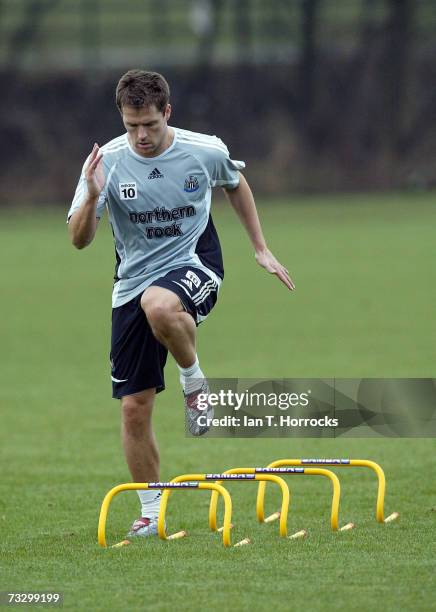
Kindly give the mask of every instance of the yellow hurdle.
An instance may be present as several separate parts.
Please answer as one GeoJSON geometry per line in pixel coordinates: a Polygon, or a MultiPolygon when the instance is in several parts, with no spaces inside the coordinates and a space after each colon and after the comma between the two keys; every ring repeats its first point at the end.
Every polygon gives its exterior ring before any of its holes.
{"type": "MultiPolygon", "coordinates": [[[[285,466],[298,466],[306,468],[306,466],[350,467],[365,467],[374,471],[378,480],[378,486],[376,508],[376,520],[380,523],[388,523],[398,518],[399,514],[395,512],[385,519],[384,514],[384,504],[386,484],[383,469],[375,462],[370,460],[352,459],[280,459],[269,464],[268,468],[273,468],[285,466]]],[[[266,483],[261,482],[258,487],[257,506],[258,512],[263,515],[264,500],[266,483]]]]}
{"type": "MultiPolygon", "coordinates": [[[[339,480],[335,474],[329,470],[320,468],[266,467],[268,468],[232,468],[222,473],[229,480],[229,475],[236,474],[250,474],[254,476],[254,479],[259,481],[258,497],[256,507],[256,514],[259,522],[264,522],[268,523],[280,518],[280,531],[281,535],[286,535],[287,516],[288,512],[284,516],[283,509],[283,504],[280,512],[277,512],[266,518],[264,514],[264,495],[259,497],[259,491],[264,491],[268,480],[265,476],[280,476],[296,474],[317,475],[323,476],[329,478],[332,483],[333,491],[330,522],[332,530],[337,531],[339,527],[340,484],[339,480]]],[[[211,527],[216,526],[216,518],[218,498],[216,493],[212,491],[209,513],[209,520],[211,527]]],[[[217,484],[223,481],[217,476],[217,484]]]]}
{"type": "MultiPolygon", "coordinates": [[[[223,545],[227,547],[231,546],[231,529],[232,501],[229,493],[222,485],[222,481],[233,481],[250,480],[259,482],[256,507],[258,521],[267,523],[280,518],[279,529],[281,537],[287,537],[287,521],[290,499],[289,488],[281,476],[288,475],[319,475],[329,478],[333,487],[333,494],[331,508],[331,526],[336,532],[339,528],[340,483],[335,473],[320,466],[339,467],[364,467],[372,469],[377,474],[378,484],[376,511],[376,518],[379,523],[390,523],[398,518],[399,514],[395,512],[384,518],[384,504],[386,484],[384,472],[378,464],[371,460],[343,459],[282,459],[271,462],[266,468],[233,468],[219,474],[183,474],[167,482],[145,483],[129,483],[121,484],[113,488],[106,494],[101,507],[98,526],[98,541],[101,547],[107,547],[106,536],[106,524],[110,503],[117,494],[123,491],[134,490],[163,489],[160,512],[158,519],[158,534],[161,539],[166,540],[178,539],[185,536],[187,532],[181,531],[168,536],[165,529],[165,518],[169,496],[173,490],[199,489],[211,491],[209,511],[209,526],[214,531],[223,532],[223,545]],[[264,509],[266,482],[274,482],[279,485],[282,495],[281,510],[265,518],[264,509]],[[219,495],[224,499],[224,525],[217,529],[217,507],[219,495]]],[[[355,526],[350,522],[339,531],[351,529],[355,526]]],[[[303,530],[291,537],[301,537],[307,533],[303,530]]],[[[125,540],[117,546],[124,546],[129,542],[125,540]]]]}
{"type": "MultiPolygon", "coordinates": [[[[279,528],[280,536],[287,537],[287,518],[289,509],[290,497],[289,489],[285,481],[281,477],[271,474],[254,474],[254,468],[235,468],[219,474],[184,474],[175,478],[170,482],[179,483],[192,480],[199,481],[207,481],[214,480],[216,486],[221,486],[222,481],[243,481],[274,482],[279,485],[282,493],[282,499],[279,528]]],[[[212,493],[209,511],[209,525],[212,531],[219,531],[217,524],[217,511],[218,493],[213,489],[212,493]]],[[[165,521],[165,514],[159,514],[159,520],[165,521]]],[[[163,495],[165,497],[166,490],[163,495]]]]}
{"type": "Polygon", "coordinates": [[[221,495],[223,499],[224,503],[223,543],[225,547],[231,546],[230,530],[232,509],[232,503],[230,495],[224,487],[210,482],[158,482],[154,483],[126,483],[118,485],[110,490],[106,495],[102,503],[99,519],[98,528],[98,543],[103,547],[107,547],[106,534],[106,524],[110,503],[117,494],[123,491],[155,489],[164,489],[158,521],[158,534],[160,538],[166,540],[176,539],[181,536],[181,532],[172,536],[167,536],[165,530],[165,514],[169,495],[172,490],[191,490],[195,489],[206,490],[210,490],[217,495],[221,495]],[[177,538],[172,537],[176,535],[177,538]]]}
{"type": "MultiPolygon", "coordinates": [[[[332,471],[322,468],[283,467],[271,465],[265,468],[255,468],[256,473],[272,473],[284,475],[310,475],[327,477],[332,482],[333,492],[331,506],[330,524],[333,531],[337,531],[339,527],[340,486],[339,478],[332,471]]],[[[265,518],[264,511],[264,494],[266,486],[265,482],[259,482],[258,494],[256,504],[256,513],[259,522],[271,522],[278,513],[275,513],[269,517],[265,518]]]]}

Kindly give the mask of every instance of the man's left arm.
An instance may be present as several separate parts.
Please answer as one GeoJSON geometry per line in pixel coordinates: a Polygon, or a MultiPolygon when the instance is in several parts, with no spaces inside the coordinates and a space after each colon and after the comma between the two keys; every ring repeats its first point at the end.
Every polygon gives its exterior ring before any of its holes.
{"type": "Polygon", "coordinates": [[[289,290],[293,290],[295,286],[289,275],[288,271],[275,257],[268,249],[266,243],[261,227],[253,195],[249,186],[244,176],[239,173],[240,181],[238,187],[234,189],[223,189],[226,195],[236,212],[247,232],[255,250],[255,257],[258,264],[264,268],[270,273],[275,274],[280,280],[289,290]]]}

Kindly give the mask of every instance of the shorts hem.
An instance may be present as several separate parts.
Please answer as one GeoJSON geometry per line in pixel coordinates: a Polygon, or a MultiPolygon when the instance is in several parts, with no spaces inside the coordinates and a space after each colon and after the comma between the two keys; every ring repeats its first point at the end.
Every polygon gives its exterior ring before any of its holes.
{"type": "Polygon", "coordinates": [[[143,384],[141,385],[137,385],[132,387],[127,390],[121,390],[117,391],[113,390],[112,399],[117,399],[121,400],[124,396],[136,394],[146,390],[155,388],[157,394],[165,390],[165,384],[143,384]]]}

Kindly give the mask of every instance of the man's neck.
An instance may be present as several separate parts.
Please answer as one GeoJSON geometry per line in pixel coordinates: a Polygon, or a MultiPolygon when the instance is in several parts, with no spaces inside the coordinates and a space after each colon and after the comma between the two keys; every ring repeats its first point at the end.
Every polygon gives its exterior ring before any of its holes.
{"type": "Polygon", "coordinates": [[[174,140],[175,134],[174,129],[168,126],[166,132],[166,133],[162,147],[160,151],[155,155],[159,155],[162,153],[171,146],[174,140]]]}
{"type": "MultiPolygon", "coordinates": [[[[175,136],[175,132],[173,128],[167,126],[167,129],[162,143],[160,147],[151,155],[141,155],[145,159],[151,159],[160,155],[171,146],[174,140],[175,136]]],[[[130,136],[128,134],[128,140],[131,148],[135,152],[135,148],[130,139],[130,136]]],[[[136,154],[140,155],[137,151],[136,154]]]]}

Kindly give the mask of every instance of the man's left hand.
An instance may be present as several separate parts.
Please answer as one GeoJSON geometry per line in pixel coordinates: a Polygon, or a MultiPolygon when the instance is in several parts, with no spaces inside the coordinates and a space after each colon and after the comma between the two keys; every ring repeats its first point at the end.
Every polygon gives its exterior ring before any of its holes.
{"type": "Polygon", "coordinates": [[[262,251],[256,252],[255,257],[258,264],[272,274],[275,274],[284,285],[291,291],[295,289],[295,286],[290,276],[288,271],[275,257],[268,249],[262,251]]]}

